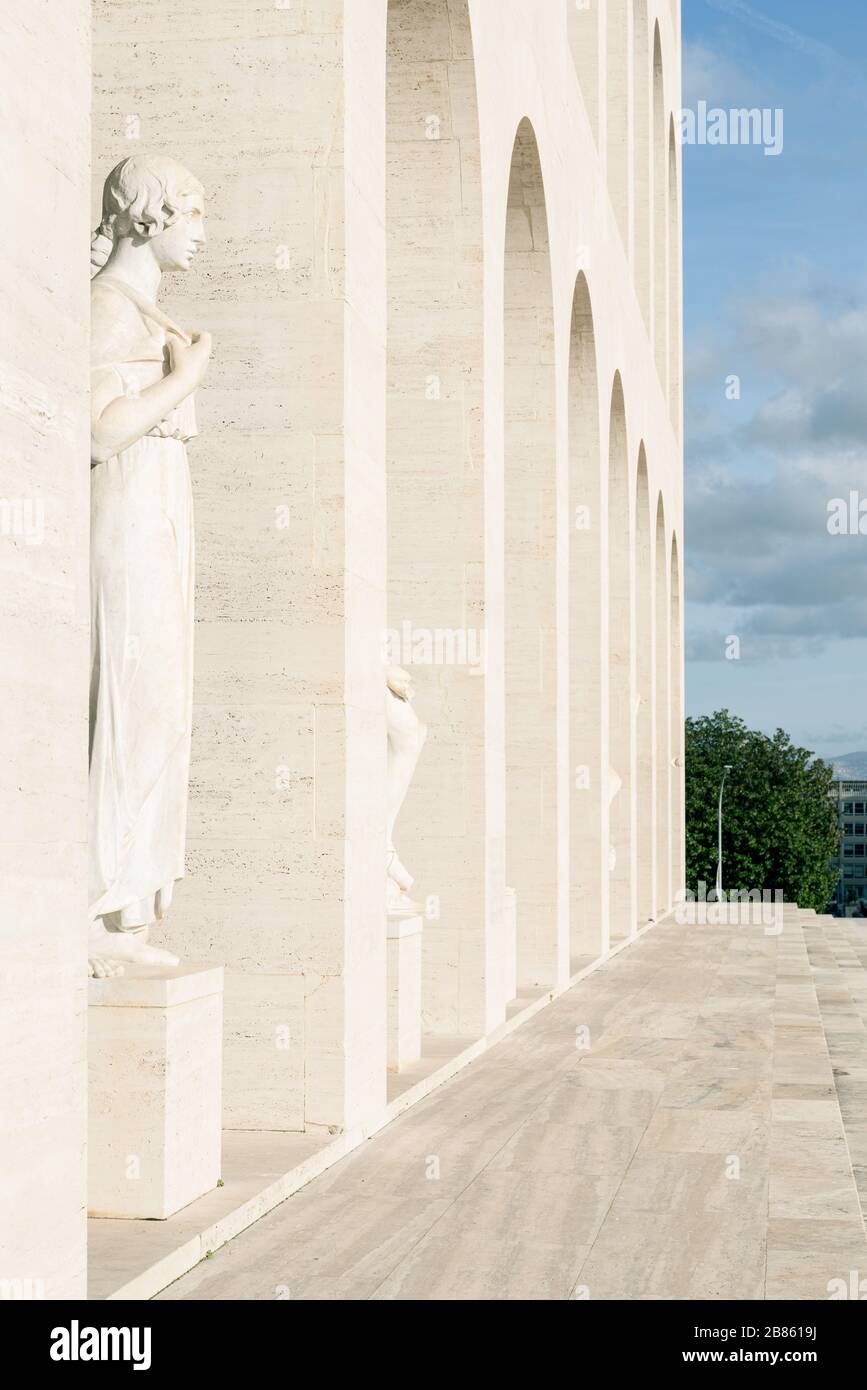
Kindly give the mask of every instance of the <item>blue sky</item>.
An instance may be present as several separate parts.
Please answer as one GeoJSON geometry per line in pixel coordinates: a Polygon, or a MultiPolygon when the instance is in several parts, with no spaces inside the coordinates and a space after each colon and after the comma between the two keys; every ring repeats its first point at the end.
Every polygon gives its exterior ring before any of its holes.
{"type": "Polygon", "coordinates": [[[867,501],[867,4],[859,0],[682,0],[685,106],[782,108],[783,152],[772,158],[755,146],[689,145],[684,148],[684,204],[687,712],[696,716],[725,706],[759,729],[781,728],[826,758],[867,748],[867,535],[829,535],[828,503],[855,490],[867,501]],[[727,399],[727,378],[740,378],[740,399],[727,399]],[[740,659],[726,659],[727,638],[739,638],[740,659]]]}

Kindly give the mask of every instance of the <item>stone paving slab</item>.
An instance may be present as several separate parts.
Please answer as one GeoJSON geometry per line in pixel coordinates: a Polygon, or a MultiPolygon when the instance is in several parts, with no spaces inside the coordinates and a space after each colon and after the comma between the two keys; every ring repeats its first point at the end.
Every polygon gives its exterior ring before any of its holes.
{"type": "Polygon", "coordinates": [[[817,1003],[827,1043],[835,1093],[840,1108],[847,1163],[853,1173],[862,1218],[867,1219],[867,919],[844,919],[802,916],[801,924],[816,990],[817,1003]]]}
{"type": "Polygon", "coordinates": [[[687,926],[665,922],[558,999],[510,1037],[159,1295],[161,1299],[351,1300],[827,1299],[829,1281],[867,1273],[867,1243],[855,1177],[867,1164],[860,1048],[863,963],[847,936],[824,935],[825,921],[787,907],[780,935],[756,926],[687,926]]]}

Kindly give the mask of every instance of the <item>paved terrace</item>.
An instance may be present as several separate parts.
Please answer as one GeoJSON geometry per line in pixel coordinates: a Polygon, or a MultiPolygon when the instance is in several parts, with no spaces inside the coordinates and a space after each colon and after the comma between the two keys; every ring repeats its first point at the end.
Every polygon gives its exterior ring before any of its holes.
{"type": "Polygon", "coordinates": [[[766,1299],[827,1299],[829,1280],[867,1277],[867,1243],[859,1194],[867,1207],[867,927],[786,908],[782,934],[767,935],[761,926],[659,926],[559,999],[464,1071],[164,1291],[165,1299],[766,1299]]]}

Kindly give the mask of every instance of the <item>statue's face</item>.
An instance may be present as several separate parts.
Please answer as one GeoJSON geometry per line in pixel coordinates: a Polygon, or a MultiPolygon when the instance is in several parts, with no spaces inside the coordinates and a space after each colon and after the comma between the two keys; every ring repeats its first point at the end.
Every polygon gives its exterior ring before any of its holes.
{"type": "Polygon", "coordinates": [[[205,244],[203,200],[199,194],[190,194],[184,200],[184,209],[172,224],[152,238],[150,244],[161,271],[184,270],[190,269],[193,259],[205,244]]]}

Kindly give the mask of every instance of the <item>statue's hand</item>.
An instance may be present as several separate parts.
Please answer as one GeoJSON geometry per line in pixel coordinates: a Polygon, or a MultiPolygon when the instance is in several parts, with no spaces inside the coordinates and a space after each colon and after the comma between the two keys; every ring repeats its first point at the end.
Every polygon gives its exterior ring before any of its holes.
{"type": "Polygon", "coordinates": [[[190,334],[191,341],[188,346],[173,334],[167,338],[171,372],[187,385],[190,393],[200,385],[204,378],[212,348],[212,336],[206,332],[190,334]]]}

